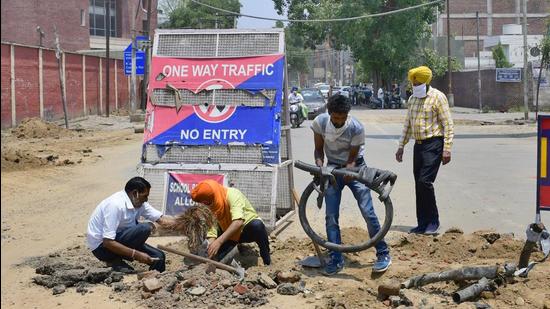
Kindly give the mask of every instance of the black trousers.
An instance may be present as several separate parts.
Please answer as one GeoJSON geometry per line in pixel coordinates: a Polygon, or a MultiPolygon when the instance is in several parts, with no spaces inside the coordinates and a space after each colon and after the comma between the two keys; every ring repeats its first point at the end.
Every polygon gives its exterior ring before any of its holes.
{"type": "Polygon", "coordinates": [[[416,142],[414,146],[414,153],[413,166],[415,182],[416,200],[416,210],[418,226],[425,227],[431,223],[439,225],[439,216],[436,201],[433,183],[435,180],[442,160],[443,146],[443,137],[435,137],[422,141],[416,142]]]}
{"type": "Polygon", "coordinates": [[[216,256],[216,260],[221,260],[227,254],[239,243],[248,243],[255,242],[258,246],[260,251],[260,255],[265,265],[269,265],[271,263],[270,254],[269,241],[266,229],[262,220],[255,219],[246,224],[243,229],[238,243],[234,241],[230,240],[226,241],[220,248],[216,256]]]}
{"type": "MultiPolygon", "coordinates": [[[[152,231],[152,226],[148,223],[141,223],[121,231],[117,232],[115,240],[120,243],[130,248],[138,250],[145,253],[154,258],[160,258],[150,265],[150,270],[156,270],[160,272],[165,272],[165,254],[160,250],[145,243],[152,231]]],[[[117,263],[123,259],[128,260],[133,260],[127,257],[117,255],[107,249],[101,244],[99,247],[92,251],[95,257],[102,261],[113,263],[117,263]]]]}

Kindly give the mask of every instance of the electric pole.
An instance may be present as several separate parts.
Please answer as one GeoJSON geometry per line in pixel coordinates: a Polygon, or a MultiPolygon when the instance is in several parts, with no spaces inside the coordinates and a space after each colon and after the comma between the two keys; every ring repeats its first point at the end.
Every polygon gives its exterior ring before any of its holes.
{"type": "Polygon", "coordinates": [[[147,33],[148,41],[145,48],[146,52],[145,53],[145,64],[143,81],[142,94],[142,98],[141,107],[144,111],[146,109],[147,99],[147,92],[149,76],[150,64],[150,46],[152,42],[151,33],[151,4],[153,0],[148,0],[147,2],[146,29],[147,33]]]}
{"type": "Polygon", "coordinates": [[[477,41],[477,60],[478,80],[478,95],[479,111],[481,114],[483,110],[482,107],[482,100],[481,81],[480,60],[480,49],[479,28],[479,21],[480,23],[479,16],[479,11],[476,11],[476,15],[477,41]]]}
{"type": "Polygon", "coordinates": [[[524,55],[523,82],[523,90],[524,112],[524,119],[527,120],[529,119],[528,92],[528,56],[527,33],[527,12],[526,14],[527,8],[527,0],[523,0],[523,40],[524,46],[523,51],[524,55]]]}
{"type": "Polygon", "coordinates": [[[451,34],[450,27],[450,11],[449,0],[446,0],[447,22],[447,37],[448,69],[448,92],[447,97],[450,108],[454,106],[454,96],[452,92],[452,79],[451,58],[451,42],[450,38],[451,34]]]}
{"type": "Polygon", "coordinates": [[[110,111],[110,32],[111,28],[110,23],[110,0],[105,0],[106,8],[106,62],[106,116],[109,117],[110,111]]]}

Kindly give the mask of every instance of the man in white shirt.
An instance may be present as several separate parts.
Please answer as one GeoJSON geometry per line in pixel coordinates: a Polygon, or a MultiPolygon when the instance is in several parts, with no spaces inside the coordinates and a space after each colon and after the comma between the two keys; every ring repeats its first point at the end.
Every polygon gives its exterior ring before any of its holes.
{"type": "Polygon", "coordinates": [[[384,107],[384,91],[382,87],[381,86],[378,90],[377,95],[378,99],[381,100],[381,105],[383,110],[384,107]]]}
{"type": "Polygon", "coordinates": [[[149,182],[141,177],[134,177],[127,182],[124,190],[113,194],[98,205],[92,215],[88,224],[87,233],[87,243],[90,250],[99,260],[107,262],[114,270],[124,272],[132,272],[133,268],[122,260],[136,260],[142,263],[150,265],[150,270],[156,270],[162,273],[165,269],[165,256],[163,252],[145,243],[154,228],[153,223],[138,223],[138,219],[142,217],[153,222],[157,222],[163,227],[169,228],[173,223],[173,218],[164,216],[147,202],[151,186],[149,182]]]}

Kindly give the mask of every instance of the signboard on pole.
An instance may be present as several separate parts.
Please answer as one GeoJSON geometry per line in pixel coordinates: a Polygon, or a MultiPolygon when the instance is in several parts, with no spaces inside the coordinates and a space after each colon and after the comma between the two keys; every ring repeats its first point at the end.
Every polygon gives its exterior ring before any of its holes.
{"type": "Polygon", "coordinates": [[[537,214],[539,214],[541,210],[545,210],[550,211],[550,177],[548,160],[550,132],[550,116],[546,115],[539,115],[538,120],[538,139],[537,182],[537,214]]]}
{"type": "Polygon", "coordinates": [[[164,199],[165,203],[163,209],[163,213],[166,215],[174,216],[182,213],[191,207],[195,205],[195,203],[191,198],[191,192],[196,185],[202,181],[209,179],[214,180],[222,185],[226,185],[225,180],[225,175],[215,174],[189,174],[170,172],[166,172],[166,198],[164,199]]]}
{"type": "MultiPolygon", "coordinates": [[[[132,43],[130,43],[128,47],[124,51],[124,72],[127,76],[131,75],[132,66],[132,43]]],[[[145,61],[145,51],[138,49],[136,51],[136,75],[144,75],[145,61]]],[[[136,42],[149,40],[144,36],[136,36],[136,42]]],[[[135,43],[138,45],[140,44],[135,43]]]]}
{"type": "Polygon", "coordinates": [[[521,82],[522,78],[522,69],[520,68],[497,68],[496,71],[496,82],[521,82]]]}

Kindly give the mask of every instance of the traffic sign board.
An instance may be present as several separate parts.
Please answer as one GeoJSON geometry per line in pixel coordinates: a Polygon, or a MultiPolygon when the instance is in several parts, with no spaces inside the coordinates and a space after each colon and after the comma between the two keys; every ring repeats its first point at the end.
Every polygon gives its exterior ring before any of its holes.
{"type": "MultiPolygon", "coordinates": [[[[144,75],[145,63],[145,51],[138,49],[136,51],[136,75],[144,75]]],[[[125,75],[131,75],[132,66],[131,68],[132,61],[131,56],[132,58],[132,42],[124,51],[124,71],[125,75]]],[[[136,36],[136,42],[149,40],[144,36],[136,36]]],[[[139,47],[141,44],[135,44],[139,47]]]]}

